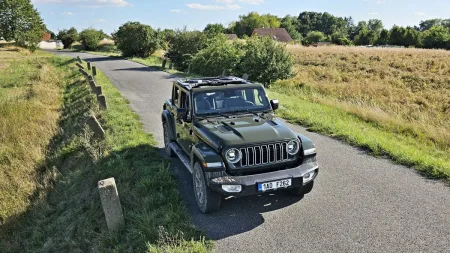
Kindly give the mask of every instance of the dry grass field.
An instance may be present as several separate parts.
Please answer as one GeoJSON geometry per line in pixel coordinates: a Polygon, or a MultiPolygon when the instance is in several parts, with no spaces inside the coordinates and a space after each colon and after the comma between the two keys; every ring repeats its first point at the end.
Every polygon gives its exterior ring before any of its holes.
{"type": "MultiPolygon", "coordinates": [[[[332,108],[353,116],[379,130],[398,136],[409,137],[413,140],[423,144],[424,153],[427,146],[432,146],[437,157],[444,159],[442,166],[447,167],[450,159],[450,51],[413,49],[360,48],[354,47],[314,47],[288,46],[287,49],[294,55],[296,77],[288,80],[277,82],[271,89],[272,93],[276,95],[285,96],[286,105],[288,110],[295,107],[289,106],[290,102],[303,100],[332,108]]],[[[307,123],[311,117],[297,113],[284,111],[284,115],[289,118],[307,123]]],[[[329,133],[334,134],[332,119],[329,123],[329,133]]],[[[440,163],[430,162],[429,166],[437,168],[440,163]]],[[[380,151],[386,151],[383,145],[379,143],[380,151]]],[[[416,142],[408,143],[404,145],[416,145],[416,142]]],[[[380,152],[395,156],[391,152],[380,152]]],[[[411,164],[417,165],[416,161],[411,164]]]]}

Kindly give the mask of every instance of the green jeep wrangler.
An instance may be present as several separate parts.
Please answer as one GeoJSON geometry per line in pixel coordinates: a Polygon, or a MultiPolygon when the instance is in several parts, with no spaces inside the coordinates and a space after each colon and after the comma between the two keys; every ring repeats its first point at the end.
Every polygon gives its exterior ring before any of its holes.
{"type": "Polygon", "coordinates": [[[163,105],[162,120],[164,132],[165,153],[171,157],[178,156],[193,176],[193,184],[196,201],[200,210],[205,213],[218,211],[223,196],[245,196],[283,189],[287,189],[293,194],[301,196],[311,191],[318,171],[315,148],[311,140],[293,131],[275,117],[274,112],[279,106],[277,99],[269,101],[263,86],[235,77],[213,77],[173,82],[172,97],[163,105]]]}

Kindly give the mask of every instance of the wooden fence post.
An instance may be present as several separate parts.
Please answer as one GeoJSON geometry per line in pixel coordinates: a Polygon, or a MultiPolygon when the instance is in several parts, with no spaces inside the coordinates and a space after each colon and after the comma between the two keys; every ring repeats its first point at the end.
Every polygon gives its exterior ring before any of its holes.
{"type": "Polygon", "coordinates": [[[88,70],[91,70],[91,64],[88,60],[87,65],[88,70]]]}
{"type": "Polygon", "coordinates": [[[98,121],[94,115],[91,115],[86,122],[86,123],[90,128],[93,131],[95,139],[96,138],[103,138],[105,134],[105,132],[101,125],[98,121]]]}
{"type": "Polygon", "coordinates": [[[79,63],[82,63],[82,61],[80,57],[78,56],[77,55],[77,59],[79,63]]]}
{"type": "Polygon", "coordinates": [[[105,215],[107,226],[109,230],[114,232],[118,230],[125,225],[125,223],[118,193],[116,185],[114,178],[110,178],[108,179],[102,180],[98,182],[98,187],[100,195],[101,202],[105,215]]]}
{"type": "Polygon", "coordinates": [[[95,86],[94,91],[97,96],[102,95],[102,87],[100,86],[95,86]]]}
{"type": "Polygon", "coordinates": [[[76,64],[80,69],[84,69],[84,68],[80,63],[76,63],[76,64]]]}
{"type": "Polygon", "coordinates": [[[92,66],[92,75],[95,76],[97,75],[96,67],[94,66],[92,66]]]}
{"type": "Polygon", "coordinates": [[[167,61],[165,58],[162,63],[162,68],[165,69],[167,61]]]}

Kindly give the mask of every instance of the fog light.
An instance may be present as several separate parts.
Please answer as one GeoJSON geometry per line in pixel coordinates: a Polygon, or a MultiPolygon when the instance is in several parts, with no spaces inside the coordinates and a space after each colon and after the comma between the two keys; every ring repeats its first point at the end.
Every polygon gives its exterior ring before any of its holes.
{"type": "Polygon", "coordinates": [[[227,192],[232,193],[238,193],[242,191],[242,186],[240,185],[222,185],[222,189],[227,192]]]}
{"type": "Polygon", "coordinates": [[[303,184],[306,184],[313,180],[316,173],[315,169],[314,171],[312,171],[308,172],[303,175],[303,184]]]}

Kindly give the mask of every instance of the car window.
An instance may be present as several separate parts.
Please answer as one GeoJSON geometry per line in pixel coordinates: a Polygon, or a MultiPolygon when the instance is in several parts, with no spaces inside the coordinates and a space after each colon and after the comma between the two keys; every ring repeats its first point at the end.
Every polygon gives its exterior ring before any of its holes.
{"type": "Polygon", "coordinates": [[[178,87],[174,86],[173,88],[172,99],[172,104],[176,106],[179,106],[178,101],[179,103],[179,95],[180,91],[179,91],[178,87]]]}
{"type": "Polygon", "coordinates": [[[263,88],[247,88],[243,89],[237,88],[228,88],[223,90],[208,92],[196,92],[194,95],[194,110],[197,115],[207,114],[224,113],[244,110],[245,111],[254,111],[269,110],[270,108],[269,102],[263,88]]]}

